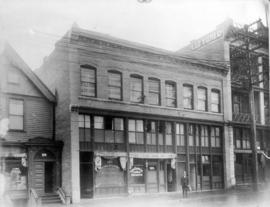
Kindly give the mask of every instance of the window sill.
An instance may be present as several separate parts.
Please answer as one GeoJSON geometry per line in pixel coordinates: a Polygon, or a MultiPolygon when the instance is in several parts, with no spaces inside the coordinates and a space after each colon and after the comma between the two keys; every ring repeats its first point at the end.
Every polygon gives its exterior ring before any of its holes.
{"type": "Polygon", "coordinates": [[[26,133],[26,131],[25,130],[13,129],[9,129],[8,132],[15,132],[26,133]]]}

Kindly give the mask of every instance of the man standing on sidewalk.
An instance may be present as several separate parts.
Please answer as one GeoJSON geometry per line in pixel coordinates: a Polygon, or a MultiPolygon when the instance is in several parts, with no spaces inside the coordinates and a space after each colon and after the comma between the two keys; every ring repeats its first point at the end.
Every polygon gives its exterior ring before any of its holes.
{"type": "Polygon", "coordinates": [[[188,178],[186,174],[186,171],[183,172],[183,177],[181,179],[181,183],[183,195],[183,198],[187,198],[188,184],[188,178]]]}

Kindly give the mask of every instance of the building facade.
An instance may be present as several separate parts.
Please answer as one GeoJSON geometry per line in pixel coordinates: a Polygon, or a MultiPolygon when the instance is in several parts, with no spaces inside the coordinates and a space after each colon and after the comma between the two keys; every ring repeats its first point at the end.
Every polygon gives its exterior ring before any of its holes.
{"type": "Polygon", "coordinates": [[[27,199],[29,190],[33,187],[41,196],[45,193],[53,192],[60,183],[60,164],[62,143],[54,140],[54,115],[55,97],[18,55],[10,45],[6,44],[0,54],[0,70],[1,74],[0,79],[0,119],[1,123],[0,148],[0,160],[1,172],[5,177],[5,194],[10,200],[23,199],[27,199]]]}
{"type": "Polygon", "coordinates": [[[264,26],[260,20],[248,25],[236,25],[231,20],[227,20],[206,36],[194,41],[187,47],[179,51],[179,54],[191,56],[206,61],[214,61],[220,64],[227,64],[230,68],[230,82],[231,106],[232,112],[229,117],[228,128],[231,135],[233,145],[232,149],[234,154],[233,159],[235,161],[230,164],[234,172],[232,177],[233,181],[236,185],[248,185],[253,183],[252,177],[254,166],[252,162],[253,153],[252,148],[252,136],[256,137],[256,143],[258,170],[258,177],[259,183],[269,182],[269,160],[265,159],[265,155],[269,154],[269,131],[270,127],[269,122],[269,65],[268,28],[264,26]],[[254,136],[251,130],[252,118],[251,114],[249,76],[247,72],[250,69],[253,92],[250,94],[254,94],[255,131],[254,136]],[[249,42],[247,47],[247,38],[249,42]]]}
{"type": "Polygon", "coordinates": [[[228,132],[228,122],[232,113],[231,106],[230,79],[228,68],[223,65],[203,62],[195,59],[187,59],[173,53],[142,45],[87,31],[74,26],[63,38],[56,43],[55,49],[36,72],[52,91],[56,91],[57,102],[56,113],[56,139],[64,142],[62,157],[62,187],[66,194],[72,198],[72,202],[78,202],[84,198],[101,197],[141,193],[164,192],[172,192],[181,190],[180,180],[185,170],[188,175],[192,191],[215,190],[233,185],[231,163],[233,158],[232,143],[232,133],[228,132]]]}

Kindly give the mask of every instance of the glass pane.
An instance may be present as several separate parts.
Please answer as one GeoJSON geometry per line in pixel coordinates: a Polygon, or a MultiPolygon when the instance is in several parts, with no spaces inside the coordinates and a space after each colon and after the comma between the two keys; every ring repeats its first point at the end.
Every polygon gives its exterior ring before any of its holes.
{"type": "Polygon", "coordinates": [[[18,116],[10,115],[9,118],[9,128],[12,129],[19,130],[23,130],[23,116],[18,116]]]}
{"type": "Polygon", "coordinates": [[[10,99],[9,106],[9,113],[13,115],[23,115],[23,100],[20,100],[10,99]]]}
{"type": "Polygon", "coordinates": [[[158,136],[158,143],[159,145],[163,145],[164,141],[163,143],[163,134],[159,133],[158,136]]]}
{"type": "Polygon", "coordinates": [[[137,131],[136,136],[137,142],[135,143],[140,144],[144,144],[144,134],[142,133],[138,133],[137,131]]]}
{"type": "Polygon", "coordinates": [[[121,74],[115,73],[109,73],[109,85],[112,86],[116,86],[121,87],[121,74]]]}
{"type": "Polygon", "coordinates": [[[115,134],[115,142],[118,143],[124,143],[124,132],[120,131],[116,131],[115,134]]]}
{"type": "Polygon", "coordinates": [[[129,126],[129,131],[135,131],[135,120],[128,120],[129,126]]]}
{"type": "Polygon", "coordinates": [[[104,118],[100,116],[95,116],[94,119],[94,128],[97,129],[104,129],[104,118]]]}
{"type": "Polygon", "coordinates": [[[159,101],[159,95],[160,94],[156,93],[149,92],[149,101],[148,99],[149,104],[154,105],[159,105],[160,104],[159,101]]]}
{"type": "Polygon", "coordinates": [[[218,104],[219,102],[219,92],[212,91],[211,96],[211,102],[214,103],[218,104]]]}
{"type": "Polygon", "coordinates": [[[95,84],[93,83],[81,82],[81,95],[90,96],[95,96],[95,84]]]}
{"type": "Polygon", "coordinates": [[[212,112],[219,112],[219,105],[215,104],[211,104],[211,108],[212,112]]]}
{"type": "Polygon", "coordinates": [[[202,100],[198,100],[198,110],[200,110],[205,111],[206,109],[206,102],[202,100]]]}
{"type": "Polygon", "coordinates": [[[131,143],[135,144],[136,143],[135,132],[129,132],[129,143],[131,143]]]}
{"type": "Polygon", "coordinates": [[[81,68],[81,81],[84,82],[88,82],[95,83],[95,69],[81,68]]]}
{"type": "Polygon", "coordinates": [[[172,145],[172,135],[171,134],[167,134],[166,136],[166,140],[164,141],[166,141],[166,145],[172,145]]]}
{"type": "Polygon", "coordinates": [[[132,90],[138,91],[142,91],[142,79],[140,78],[131,77],[131,90],[134,91],[132,90]]]}
{"type": "Polygon", "coordinates": [[[121,99],[121,88],[113,87],[109,87],[109,98],[116,99],[121,99]]]}
{"type": "Polygon", "coordinates": [[[123,121],[123,119],[121,118],[114,118],[114,123],[115,127],[114,125],[116,131],[117,130],[122,130],[120,131],[124,130],[123,121]]]}
{"type": "Polygon", "coordinates": [[[90,116],[89,115],[85,115],[85,128],[90,128],[90,116]]]}
{"type": "Polygon", "coordinates": [[[94,138],[96,142],[104,142],[104,130],[96,129],[94,131],[94,138]]]}
{"type": "Polygon", "coordinates": [[[166,106],[173,107],[177,106],[176,105],[176,101],[177,100],[173,99],[166,98],[166,106]]]}
{"type": "Polygon", "coordinates": [[[130,95],[132,96],[130,97],[132,102],[142,102],[142,91],[131,91],[130,95]]]}
{"type": "Polygon", "coordinates": [[[143,120],[136,120],[136,131],[139,132],[143,132],[144,131],[143,128],[143,120]]]}
{"type": "Polygon", "coordinates": [[[192,98],[193,93],[192,90],[192,86],[184,86],[184,97],[192,98]]]}
{"type": "Polygon", "coordinates": [[[105,130],[105,142],[108,143],[114,143],[114,131],[110,130],[105,130]]]}
{"type": "Polygon", "coordinates": [[[149,80],[149,91],[155,92],[159,92],[160,90],[160,86],[158,85],[160,85],[158,80],[151,80],[153,79],[149,80]]]}
{"type": "Polygon", "coordinates": [[[198,99],[205,100],[206,100],[206,89],[200,88],[198,90],[198,99]]]}
{"type": "Polygon", "coordinates": [[[176,99],[176,93],[175,84],[167,83],[166,84],[166,96],[167,98],[176,99]]]}
{"type": "Polygon", "coordinates": [[[80,128],[84,128],[84,115],[79,115],[79,126],[80,128]]]}
{"type": "Polygon", "coordinates": [[[166,132],[167,134],[171,134],[172,132],[172,123],[168,122],[166,122],[166,132]]]}

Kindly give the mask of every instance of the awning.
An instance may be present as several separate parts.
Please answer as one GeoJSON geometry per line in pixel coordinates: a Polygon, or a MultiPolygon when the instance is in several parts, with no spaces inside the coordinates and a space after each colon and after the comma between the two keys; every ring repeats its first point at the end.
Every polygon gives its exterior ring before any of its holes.
{"type": "Polygon", "coordinates": [[[134,158],[138,158],[153,159],[172,159],[176,158],[177,155],[173,153],[147,153],[135,152],[131,152],[130,155],[130,157],[134,158]]]}
{"type": "Polygon", "coordinates": [[[127,153],[125,152],[107,152],[101,151],[97,151],[93,154],[95,154],[95,156],[112,157],[121,157],[125,156],[123,157],[127,156],[127,153]]]}

